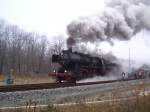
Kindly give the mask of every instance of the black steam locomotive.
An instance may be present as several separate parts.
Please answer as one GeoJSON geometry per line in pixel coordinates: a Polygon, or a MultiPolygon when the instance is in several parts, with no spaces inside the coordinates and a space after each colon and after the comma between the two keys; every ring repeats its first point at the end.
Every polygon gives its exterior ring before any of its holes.
{"type": "Polygon", "coordinates": [[[106,75],[106,74],[114,69],[117,65],[116,63],[112,63],[102,58],[97,57],[93,57],[87,54],[85,54],[77,52],[72,52],[72,49],[68,49],[70,50],[64,50],[63,49],[62,54],[56,55],[55,53],[52,57],[52,62],[55,63],[59,63],[60,65],[60,67],[57,72],[55,69],[54,72],[49,74],[51,76],[53,76],[58,79],[56,80],[59,82],[65,81],[70,82],[76,82],[76,80],[80,80],[85,78],[92,77],[96,75],[100,75],[102,76],[106,75]]]}

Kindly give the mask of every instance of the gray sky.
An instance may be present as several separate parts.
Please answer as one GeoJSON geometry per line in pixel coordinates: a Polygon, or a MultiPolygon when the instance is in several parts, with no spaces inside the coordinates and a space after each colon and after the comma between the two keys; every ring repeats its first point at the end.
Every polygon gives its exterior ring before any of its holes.
{"type": "Polygon", "coordinates": [[[11,23],[18,25],[22,28],[32,31],[37,31],[39,32],[49,34],[47,35],[52,36],[60,34],[66,34],[65,29],[66,31],[66,25],[68,24],[74,19],[78,18],[79,16],[83,16],[90,15],[94,13],[96,13],[102,10],[104,6],[104,1],[102,0],[0,0],[0,17],[1,17],[11,23]]]}
{"type": "MultiPolygon", "coordinates": [[[[67,38],[66,31],[66,27],[71,21],[76,19],[81,16],[86,16],[93,15],[100,12],[104,10],[105,6],[104,1],[106,0],[0,0],[0,18],[1,18],[12,24],[18,25],[19,27],[24,29],[28,31],[35,31],[41,33],[43,33],[49,36],[50,40],[52,36],[63,35],[67,38]]],[[[149,37],[150,33],[146,31],[142,31],[142,32],[138,34],[133,38],[132,38],[130,42],[126,41],[127,42],[115,42],[114,46],[111,46],[107,43],[102,43],[101,47],[105,52],[109,52],[112,51],[117,57],[125,59],[128,59],[129,55],[129,48],[130,46],[131,54],[131,59],[134,60],[149,62],[150,64],[150,44],[149,37]]]]}

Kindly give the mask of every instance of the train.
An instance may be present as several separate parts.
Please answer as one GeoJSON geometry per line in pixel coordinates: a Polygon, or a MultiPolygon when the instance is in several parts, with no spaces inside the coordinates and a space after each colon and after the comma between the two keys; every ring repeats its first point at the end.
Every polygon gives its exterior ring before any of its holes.
{"type": "Polygon", "coordinates": [[[86,54],[78,52],[73,52],[71,48],[67,50],[63,50],[61,54],[53,54],[52,57],[52,63],[56,63],[60,65],[61,66],[57,69],[59,70],[54,69],[53,72],[49,73],[49,76],[56,78],[56,81],[60,83],[63,82],[71,82],[76,83],[76,81],[83,79],[92,77],[96,75],[100,76],[104,76],[105,75],[109,72],[113,71],[114,69],[118,67],[118,64],[114,63],[111,62],[101,57],[95,57],[91,56],[88,54],[86,54]]]}
{"type": "Polygon", "coordinates": [[[130,79],[143,79],[150,78],[150,68],[139,67],[141,68],[138,69],[133,71],[129,74],[127,78],[130,79]]]}

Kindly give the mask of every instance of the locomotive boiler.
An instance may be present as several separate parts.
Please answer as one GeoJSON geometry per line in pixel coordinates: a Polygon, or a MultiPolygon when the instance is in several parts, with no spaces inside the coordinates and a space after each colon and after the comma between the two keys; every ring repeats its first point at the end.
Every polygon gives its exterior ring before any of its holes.
{"type": "Polygon", "coordinates": [[[76,82],[76,80],[80,80],[86,78],[92,77],[96,75],[104,76],[105,75],[109,72],[113,70],[117,65],[118,64],[112,63],[102,58],[98,57],[93,57],[87,54],[85,54],[77,52],[72,52],[72,49],[67,49],[69,50],[63,50],[61,54],[56,54],[52,55],[52,62],[54,63],[58,63],[60,66],[57,72],[55,69],[52,74],[51,72],[49,75],[55,77],[59,83],[60,82],[64,81],[71,82],[76,82]]]}

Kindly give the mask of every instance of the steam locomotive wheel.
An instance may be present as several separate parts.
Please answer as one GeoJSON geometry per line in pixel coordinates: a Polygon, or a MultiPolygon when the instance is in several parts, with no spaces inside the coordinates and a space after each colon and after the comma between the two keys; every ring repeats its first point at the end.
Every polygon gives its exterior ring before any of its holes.
{"type": "Polygon", "coordinates": [[[57,82],[62,83],[62,77],[58,76],[57,78],[57,82]]]}
{"type": "Polygon", "coordinates": [[[76,78],[74,77],[72,77],[72,82],[76,84],[76,78]]]}
{"type": "Polygon", "coordinates": [[[70,83],[76,83],[76,78],[74,77],[69,77],[71,78],[67,81],[70,83]]]}
{"type": "Polygon", "coordinates": [[[86,78],[88,75],[89,74],[85,71],[83,71],[81,76],[83,76],[80,78],[86,78]]]}

